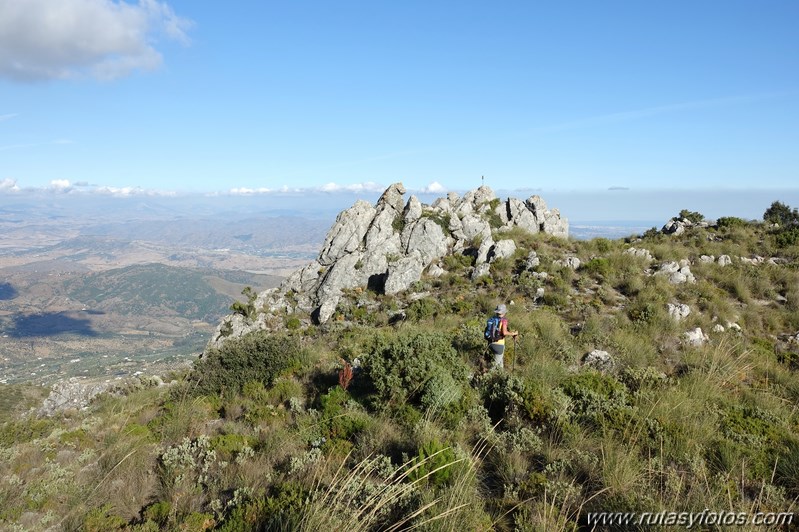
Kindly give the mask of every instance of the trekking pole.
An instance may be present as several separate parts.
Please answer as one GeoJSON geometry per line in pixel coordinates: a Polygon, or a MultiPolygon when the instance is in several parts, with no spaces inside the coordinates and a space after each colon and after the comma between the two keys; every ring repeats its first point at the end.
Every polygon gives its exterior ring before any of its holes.
{"type": "Polygon", "coordinates": [[[513,336],[513,347],[514,347],[513,351],[513,355],[511,373],[513,373],[515,368],[515,364],[517,356],[517,346],[516,339],[517,341],[517,336],[513,336]]]}

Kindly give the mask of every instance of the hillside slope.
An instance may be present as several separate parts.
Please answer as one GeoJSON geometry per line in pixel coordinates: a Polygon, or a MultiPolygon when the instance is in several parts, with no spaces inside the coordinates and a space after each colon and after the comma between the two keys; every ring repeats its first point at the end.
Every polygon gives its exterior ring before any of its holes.
{"type": "Polygon", "coordinates": [[[442,274],[424,273],[406,289],[390,294],[367,286],[344,288],[329,321],[315,326],[309,313],[254,307],[256,299],[241,304],[241,320],[259,320],[268,326],[226,341],[206,354],[171,386],[157,386],[156,379],[140,379],[119,395],[103,395],[85,411],[67,411],[57,417],[20,416],[31,399],[11,401],[0,432],[0,526],[34,529],[95,530],[368,530],[418,528],[429,530],[573,530],[592,512],[725,512],[746,518],[773,511],[770,529],[789,529],[799,498],[799,247],[784,228],[729,218],[715,224],[685,223],[670,236],[654,230],[630,239],[577,241],[512,228],[501,234],[516,250],[492,261],[488,274],[473,276],[477,256],[466,250],[441,257],[442,274]],[[503,370],[488,370],[482,333],[485,321],[497,303],[508,303],[511,328],[522,332],[517,342],[509,343],[503,370]]]}

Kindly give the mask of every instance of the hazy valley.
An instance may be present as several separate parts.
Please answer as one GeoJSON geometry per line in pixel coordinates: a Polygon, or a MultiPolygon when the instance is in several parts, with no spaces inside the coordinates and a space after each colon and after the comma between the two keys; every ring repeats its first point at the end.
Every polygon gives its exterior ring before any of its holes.
{"type": "Polygon", "coordinates": [[[306,263],[317,250],[329,221],[245,212],[239,215],[190,212],[120,200],[112,210],[103,203],[77,204],[73,201],[55,205],[23,204],[0,207],[0,321],[0,383],[27,382],[48,384],[67,376],[109,377],[166,371],[197,357],[217,323],[246,285],[261,290],[277,285],[284,276],[306,263]]]}

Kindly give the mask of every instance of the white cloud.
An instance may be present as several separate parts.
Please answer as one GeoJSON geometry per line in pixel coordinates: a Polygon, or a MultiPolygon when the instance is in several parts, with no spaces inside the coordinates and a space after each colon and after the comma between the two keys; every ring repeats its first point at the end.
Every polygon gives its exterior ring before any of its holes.
{"type": "Polygon", "coordinates": [[[229,190],[229,195],[235,195],[246,196],[260,194],[264,194],[272,192],[272,190],[264,187],[259,188],[255,189],[243,187],[239,188],[234,188],[229,190]]]}
{"type": "Polygon", "coordinates": [[[16,183],[16,180],[8,178],[3,178],[5,179],[0,180],[0,192],[16,192],[20,190],[16,183]]]}
{"type": "Polygon", "coordinates": [[[165,191],[149,189],[144,189],[140,187],[122,187],[102,186],[86,192],[117,197],[146,196],[176,196],[177,194],[172,191],[165,191]]]}
{"type": "Polygon", "coordinates": [[[69,180],[63,179],[58,179],[54,180],[51,180],[48,189],[58,192],[67,192],[71,190],[72,186],[69,180]]]}
{"type": "Polygon", "coordinates": [[[442,193],[446,192],[446,188],[442,185],[436,181],[434,181],[427,186],[420,190],[421,193],[435,194],[442,193]]]}
{"type": "Polygon", "coordinates": [[[264,194],[295,194],[322,193],[364,193],[383,192],[385,188],[381,185],[371,182],[342,185],[332,182],[324,185],[313,187],[291,187],[284,185],[276,189],[272,189],[264,187],[256,188],[240,187],[229,189],[228,194],[233,195],[246,196],[264,194]]]}
{"type": "Polygon", "coordinates": [[[167,4],[153,0],[139,0],[138,5],[119,0],[0,0],[0,77],[21,81],[74,78],[89,75],[98,79],[113,79],[125,76],[136,70],[152,70],[160,66],[163,58],[153,45],[160,34],[184,44],[188,43],[187,30],[192,25],[191,21],[177,16],[167,4]]]}
{"type": "Polygon", "coordinates": [[[331,182],[316,188],[317,191],[324,192],[348,192],[352,193],[373,192],[381,192],[386,188],[373,182],[369,182],[346,185],[341,185],[331,182]]]}

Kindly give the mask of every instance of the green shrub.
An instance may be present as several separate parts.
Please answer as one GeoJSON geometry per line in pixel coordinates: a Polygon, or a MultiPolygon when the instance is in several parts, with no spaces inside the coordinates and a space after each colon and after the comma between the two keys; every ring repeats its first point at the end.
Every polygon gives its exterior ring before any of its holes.
{"type": "Polygon", "coordinates": [[[8,448],[15,444],[19,444],[44,437],[49,434],[54,429],[56,425],[53,420],[46,418],[38,418],[32,417],[23,419],[16,421],[10,421],[3,424],[0,428],[0,447],[8,448]]]}
{"type": "Polygon", "coordinates": [[[744,227],[748,225],[748,223],[746,220],[736,217],[719,217],[716,222],[716,226],[719,228],[723,228],[744,227]]]}
{"type": "Polygon", "coordinates": [[[422,444],[419,448],[417,456],[410,465],[410,470],[408,474],[408,479],[415,482],[424,480],[425,483],[433,487],[440,487],[448,484],[451,480],[459,462],[452,448],[444,445],[434,440],[422,444]]]}
{"type": "Polygon", "coordinates": [[[462,271],[474,265],[476,257],[470,254],[452,254],[447,256],[442,260],[444,269],[453,273],[462,271]]]}
{"type": "Polygon", "coordinates": [[[88,532],[105,532],[122,529],[126,524],[126,521],[119,516],[112,513],[112,504],[107,504],[99,508],[93,509],[87,515],[82,526],[82,530],[88,532]]]}
{"type": "Polygon", "coordinates": [[[799,227],[794,226],[792,227],[788,227],[781,230],[775,235],[775,242],[778,248],[785,248],[799,244],[799,227]]]}
{"type": "Polygon", "coordinates": [[[442,309],[440,304],[432,298],[423,298],[412,302],[406,309],[406,318],[413,322],[420,322],[434,317],[440,313],[442,309]]]}
{"type": "Polygon", "coordinates": [[[296,530],[302,517],[302,512],[307,503],[311,493],[296,482],[286,482],[276,486],[273,494],[266,499],[263,512],[266,521],[259,524],[262,526],[254,528],[260,530],[296,530]]]}
{"type": "Polygon", "coordinates": [[[573,400],[573,408],[579,419],[595,422],[612,419],[617,419],[629,405],[629,399],[626,387],[613,377],[593,371],[586,371],[568,377],[560,386],[563,392],[573,400]]]}
{"type": "Polygon", "coordinates": [[[701,213],[694,211],[690,211],[686,209],[680,210],[679,217],[686,219],[694,223],[698,223],[703,221],[705,217],[701,213]]]}
{"type": "Polygon", "coordinates": [[[610,260],[606,258],[594,258],[583,264],[582,269],[594,277],[607,277],[611,270],[610,260]]]}
{"type": "Polygon", "coordinates": [[[242,295],[248,298],[246,303],[236,301],[231,305],[230,310],[236,314],[240,314],[248,318],[254,318],[256,311],[254,303],[257,297],[257,293],[249,286],[247,286],[242,291],[242,295]]]}
{"type": "Polygon", "coordinates": [[[423,331],[400,331],[395,334],[376,333],[367,339],[364,350],[367,354],[364,358],[363,370],[364,378],[372,386],[377,404],[390,401],[411,401],[415,404],[419,405],[426,384],[429,380],[442,374],[446,374],[459,383],[465,383],[469,368],[463,362],[451,344],[451,337],[443,334],[423,331]]]}
{"type": "Polygon", "coordinates": [[[239,505],[234,506],[225,517],[225,521],[216,529],[220,532],[249,532],[253,530],[258,530],[258,524],[266,520],[266,510],[267,504],[266,500],[262,498],[246,501],[239,505]]]}
{"type": "Polygon", "coordinates": [[[159,501],[148,506],[143,510],[142,515],[145,520],[152,521],[162,527],[166,527],[172,508],[170,503],[166,501],[159,501]]]}
{"type": "Polygon", "coordinates": [[[404,216],[400,214],[394,218],[392,223],[392,227],[395,232],[400,233],[404,230],[406,224],[404,216]]]}
{"type": "Polygon", "coordinates": [[[799,222],[799,211],[795,208],[791,211],[791,207],[778,201],[774,201],[771,205],[764,213],[763,217],[764,221],[778,224],[781,226],[786,226],[799,222]]]}
{"type": "Polygon", "coordinates": [[[348,440],[365,428],[368,423],[368,419],[363,413],[350,410],[346,403],[351,400],[350,394],[339,386],[335,386],[326,394],[320,396],[320,404],[322,416],[321,426],[326,438],[348,440]]]}
{"type": "Polygon", "coordinates": [[[284,334],[273,334],[266,331],[256,331],[239,338],[226,341],[220,348],[207,351],[195,364],[187,379],[193,385],[191,389],[196,395],[217,394],[224,392],[238,393],[245,382],[258,381],[270,387],[277,377],[291,370],[298,369],[307,355],[301,347],[297,337],[284,334]]]}

